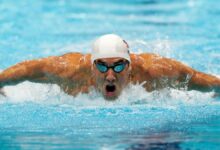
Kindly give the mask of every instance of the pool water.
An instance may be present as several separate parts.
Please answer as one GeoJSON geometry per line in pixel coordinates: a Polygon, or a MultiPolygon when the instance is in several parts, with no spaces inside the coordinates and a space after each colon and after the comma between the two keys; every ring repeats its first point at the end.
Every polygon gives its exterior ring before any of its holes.
{"type": "MultiPolygon", "coordinates": [[[[90,149],[101,150],[124,149],[128,150],[157,149],[220,149],[220,97],[213,98],[213,92],[204,93],[196,91],[180,91],[168,88],[163,90],[150,93],[145,92],[141,85],[131,85],[125,90],[116,102],[107,102],[99,94],[92,90],[89,94],[80,94],[76,97],[72,97],[64,93],[55,85],[45,85],[28,82],[24,82],[15,86],[5,86],[6,97],[0,96],[0,149],[90,149]]],[[[75,51],[89,54],[93,40],[104,33],[116,33],[127,39],[133,53],[152,52],[167,57],[176,59],[200,71],[220,76],[220,1],[194,0],[166,0],[162,1],[156,0],[127,0],[123,1],[109,0],[86,0],[82,1],[78,0],[71,1],[65,0],[42,0],[34,1],[26,0],[22,1],[2,0],[0,4],[0,71],[12,65],[21,61],[62,54],[75,51]]]]}

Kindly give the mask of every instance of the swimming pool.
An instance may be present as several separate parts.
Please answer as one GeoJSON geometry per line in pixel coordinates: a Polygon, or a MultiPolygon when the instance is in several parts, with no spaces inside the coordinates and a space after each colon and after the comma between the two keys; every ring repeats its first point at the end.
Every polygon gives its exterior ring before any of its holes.
{"type": "MultiPolygon", "coordinates": [[[[105,150],[110,149],[185,149],[220,149],[220,98],[212,98],[213,93],[203,93],[196,91],[180,91],[172,89],[165,89],[159,92],[146,93],[140,85],[134,85],[125,90],[117,101],[113,103],[104,101],[97,93],[81,94],[74,98],[65,94],[55,85],[45,85],[25,82],[15,86],[9,86],[5,88],[8,98],[0,97],[0,149],[101,149],[105,150]]],[[[124,1],[108,0],[103,1],[99,0],[94,1],[88,0],[81,1],[53,0],[55,1],[43,0],[34,1],[26,0],[22,1],[2,0],[0,6],[0,71],[20,61],[54,55],[60,55],[70,51],[90,52],[91,43],[98,36],[108,33],[117,33],[126,39],[130,45],[132,52],[152,52],[181,61],[200,71],[220,75],[220,24],[220,1],[192,0],[182,0],[178,1],[170,0],[128,0],[124,1]]]]}

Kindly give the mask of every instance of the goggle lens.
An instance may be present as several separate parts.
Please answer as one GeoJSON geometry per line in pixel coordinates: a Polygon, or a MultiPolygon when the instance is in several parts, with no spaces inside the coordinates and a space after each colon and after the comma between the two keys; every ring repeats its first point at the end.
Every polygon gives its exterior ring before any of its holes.
{"type": "Polygon", "coordinates": [[[106,66],[103,64],[96,63],[96,66],[98,70],[102,73],[108,72],[106,71],[108,70],[107,66],[106,66]]]}
{"type": "Polygon", "coordinates": [[[123,71],[125,69],[126,65],[128,62],[125,62],[118,64],[110,66],[107,66],[107,65],[103,63],[95,62],[96,68],[102,73],[108,72],[107,71],[111,68],[112,68],[114,72],[119,73],[123,71]]]}
{"type": "Polygon", "coordinates": [[[113,70],[118,73],[122,72],[124,70],[125,66],[125,64],[119,64],[121,65],[114,66],[113,70]]]}

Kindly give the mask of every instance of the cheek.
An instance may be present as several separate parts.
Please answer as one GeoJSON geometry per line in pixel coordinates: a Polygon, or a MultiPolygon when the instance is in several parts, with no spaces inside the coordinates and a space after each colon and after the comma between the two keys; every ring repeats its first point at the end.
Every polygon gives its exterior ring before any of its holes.
{"type": "Polygon", "coordinates": [[[96,84],[99,84],[104,82],[104,75],[103,74],[99,72],[95,72],[94,75],[95,81],[96,79],[96,84]]]}
{"type": "Polygon", "coordinates": [[[129,76],[127,73],[123,73],[118,76],[118,81],[120,84],[124,84],[128,82],[129,76]]]}

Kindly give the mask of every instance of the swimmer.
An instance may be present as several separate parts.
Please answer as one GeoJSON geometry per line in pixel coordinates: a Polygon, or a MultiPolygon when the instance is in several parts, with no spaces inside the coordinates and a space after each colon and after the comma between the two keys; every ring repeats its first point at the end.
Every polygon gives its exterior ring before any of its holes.
{"type": "MultiPolygon", "coordinates": [[[[113,34],[108,34],[100,37],[94,42],[91,54],[70,53],[60,56],[53,56],[46,58],[21,62],[7,69],[0,73],[0,89],[9,85],[15,85],[24,81],[28,81],[40,83],[57,84],[66,93],[74,96],[81,92],[82,93],[88,93],[90,88],[93,87],[102,94],[106,100],[116,100],[124,88],[130,84],[142,83],[144,88],[148,91],[159,90],[166,87],[188,90],[210,91],[214,90],[219,95],[220,83],[220,78],[197,71],[175,60],[159,56],[159,55],[149,53],[135,54],[130,54],[127,42],[117,35],[113,34]]],[[[5,93],[1,90],[0,90],[3,95],[5,93]]]]}

